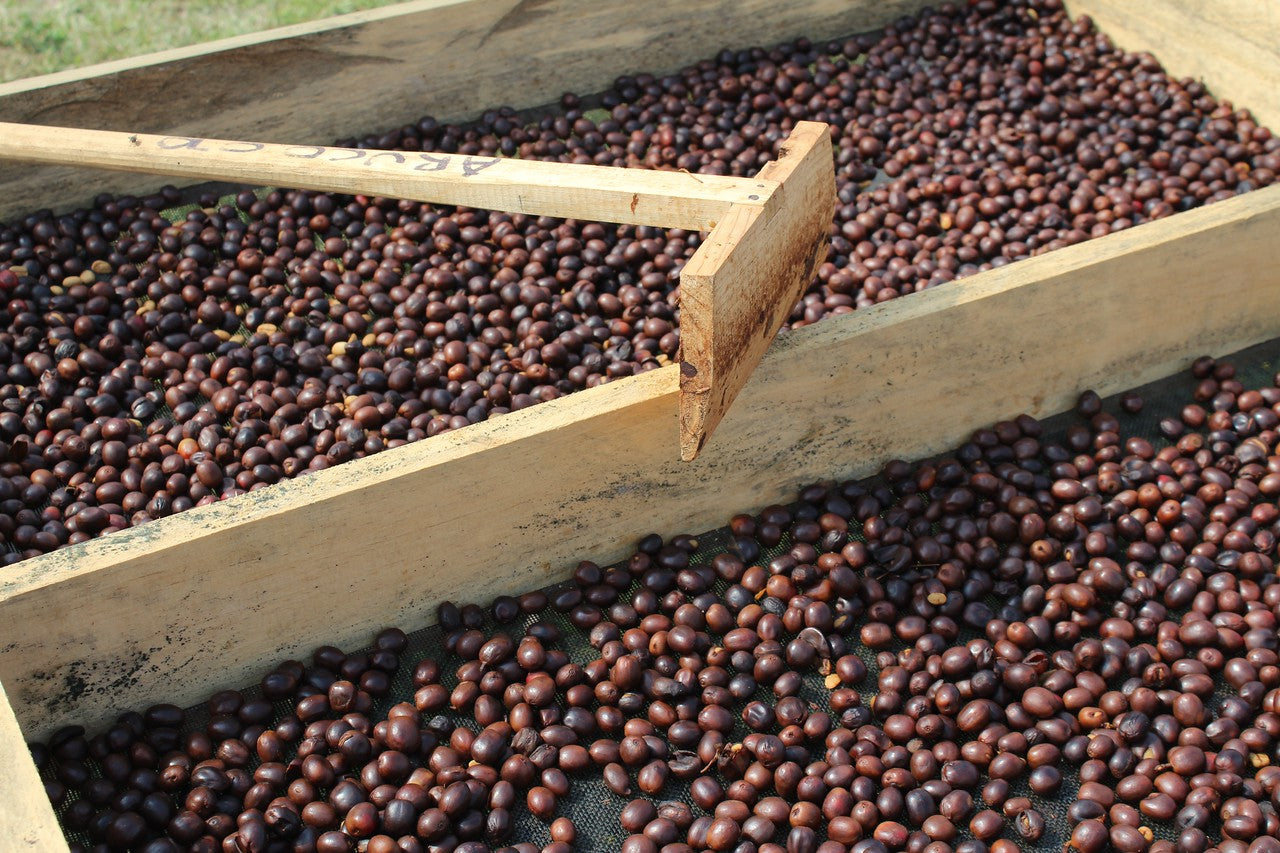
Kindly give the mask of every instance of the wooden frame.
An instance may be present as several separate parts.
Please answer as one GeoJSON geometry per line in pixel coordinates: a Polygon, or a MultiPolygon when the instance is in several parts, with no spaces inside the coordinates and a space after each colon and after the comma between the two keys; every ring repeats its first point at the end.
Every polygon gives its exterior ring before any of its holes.
{"type": "MultiPolygon", "coordinates": [[[[946,449],[979,425],[1020,412],[1061,412],[1086,386],[1108,393],[1168,374],[1201,353],[1224,354],[1279,335],[1280,186],[1091,241],[785,335],[769,350],[704,454],[686,466],[668,452],[679,370],[672,366],[308,477],[22,563],[0,579],[0,676],[23,732],[10,725],[0,698],[0,778],[14,781],[0,816],[0,849],[66,849],[21,745],[71,720],[93,725],[158,699],[189,701],[257,677],[265,666],[323,641],[355,647],[385,623],[419,628],[440,598],[479,599],[564,578],[575,559],[622,557],[638,533],[707,529],[736,511],[782,499],[802,482],[867,474],[889,458],[919,456],[946,449]],[[323,602],[344,601],[343,623],[334,625],[323,602]],[[282,644],[271,625],[289,623],[297,643],[282,644]]],[[[1144,6],[1143,26],[1115,30],[1121,47],[1153,50],[1176,73],[1199,73],[1183,59],[1199,49],[1206,64],[1247,38],[1256,59],[1214,88],[1274,123],[1280,95],[1265,83],[1280,77],[1276,20],[1242,19],[1253,34],[1181,29],[1177,23],[1201,4],[1164,0],[1144,6]]],[[[697,32],[685,55],[655,44],[653,67],[674,67],[704,53],[706,44],[766,43],[800,33],[833,36],[874,25],[914,4],[800,2],[786,5],[788,31],[776,33],[715,3],[654,1],[637,14],[683,20],[654,32],[697,32]],[[839,5],[842,15],[823,22],[827,5],[839,5]]],[[[179,90],[199,67],[224,68],[230,54],[205,51],[76,80],[0,87],[0,117],[26,119],[8,108],[90,110],[86,104],[49,107],[77,93],[111,92],[126,79],[169,78],[179,90]]],[[[650,64],[615,50],[590,62],[583,53],[563,79],[600,80],[650,64]]],[[[1091,13],[1103,28],[1124,20],[1123,0],[1071,0],[1072,14],[1091,13]]],[[[261,40],[245,46],[269,74],[286,46],[261,40]]],[[[310,108],[319,143],[355,129],[332,127],[326,109],[310,108]]],[[[570,27],[565,0],[548,0],[540,27],[570,27]]],[[[302,45],[344,45],[336,27],[302,35],[302,45]]],[[[407,3],[404,24],[429,10],[467,4],[407,3]]],[[[47,204],[75,203],[66,185],[54,183],[47,204]]],[[[0,180],[30,202],[30,187],[7,171],[0,180]]],[[[345,43],[360,41],[381,20],[355,24],[345,43]]],[[[511,0],[470,0],[479,15],[485,5],[510,12],[511,0]]],[[[428,37],[481,41],[472,29],[428,37]]],[[[502,89],[489,90],[473,104],[502,102],[502,89]]],[[[538,76],[540,92],[571,87],[538,76]]],[[[499,61],[488,56],[477,76],[495,73],[499,61]]]]}

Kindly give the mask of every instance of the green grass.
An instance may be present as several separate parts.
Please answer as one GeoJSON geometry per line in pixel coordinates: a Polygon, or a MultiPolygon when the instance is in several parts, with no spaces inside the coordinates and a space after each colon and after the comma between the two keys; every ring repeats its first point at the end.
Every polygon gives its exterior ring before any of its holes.
{"type": "Polygon", "coordinates": [[[398,0],[0,0],[0,81],[7,81],[241,34],[389,4],[398,0]]]}

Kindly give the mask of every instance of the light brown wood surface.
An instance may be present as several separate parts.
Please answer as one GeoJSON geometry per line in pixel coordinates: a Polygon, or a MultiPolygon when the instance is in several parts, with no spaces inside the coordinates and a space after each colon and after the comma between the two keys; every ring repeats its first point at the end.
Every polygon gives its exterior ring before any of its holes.
{"type": "Polygon", "coordinates": [[[66,853],[68,848],[27,747],[2,685],[0,685],[0,853],[66,853]]]}
{"type": "Polygon", "coordinates": [[[1231,100],[1237,109],[1248,107],[1262,124],[1280,130],[1280,2],[1274,0],[1070,0],[1066,3],[1070,15],[1090,14],[1097,26],[1124,50],[1151,52],[1173,76],[1201,79],[1214,95],[1231,100]]]}
{"type": "Polygon", "coordinates": [[[1167,375],[1201,353],[1222,354],[1280,335],[1280,186],[1001,268],[778,337],[703,454],[689,465],[673,459],[669,438],[676,428],[677,370],[674,366],[590,390],[209,507],[200,508],[18,564],[0,577],[0,673],[29,738],[39,738],[71,719],[92,726],[156,700],[192,703],[215,689],[258,679],[266,667],[328,641],[354,649],[384,626],[423,627],[440,600],[483,601],[564,578],[580,558],[607,562],[624,556],[642,533],[700,532],[725,522],[732,513],[786,498],[807,481],[867,475],[889,458],[916,458],[952,447],[976,427],[1022,412],[1045,415],[1066,409],[1085,387],[1107,393],[1167,375]]]}
{"type": "Polygon", "coordinates": [[[723,218],[731,206],[762,207],[778,187],[779,180],[722,176],[439,153],[386,151],[93,130],[0,122],[0,160],[55,165],[81,164],[100,169],[218,181],[387,197],[530,214],[707,231],[723,218]]]}
{"type": "Polygon", "coordinates": [[[792,308],[808,287],[827,252],[835,200],[835,183],[830,127],[824,123],[799,122],[774,162],[767,164],[758,177],[777,184],[767,206],[735,204],[681,272],[681,310],[680,439],[682,460],[689,461],[696,457],[773,340],[792,308]]]}
{"type": "MultiPolygon", "coordinates": [[[[327,145],[339,138],[396,128],[431,113],[442,120],[471,119],[490,108],[506,105],[521,109],[553,103],[566,91],[588,94],[606,90],[619,75],[638,72],[671,73],[726,48],[769,46],[800,36],[835,37],[871,30],[928,4],[924,0],[645,0],[419,0],[333,19],[7,84],[0,84],[0,120],[123,131],[327,145]]],[[[63,210],[88,203],[97,192],[141,193],[155,190],[167,181],[144,175],[99,175],[72,167],[0,167],[0,221],[46,207],[63,210]]]]}

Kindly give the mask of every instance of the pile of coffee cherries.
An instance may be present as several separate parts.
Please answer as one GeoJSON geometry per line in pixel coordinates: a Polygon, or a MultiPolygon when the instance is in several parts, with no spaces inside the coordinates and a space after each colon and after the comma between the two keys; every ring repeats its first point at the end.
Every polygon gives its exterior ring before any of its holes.
{"type": "MultiPolygon", "coordinates": [[[[92,208],[58,216],[43,212],[0,227],[0,539],[8,564],[667,364],[679,356],[679,270],[700,244],[700,234],[448,208],[388,199],[283,190],[199,199],[200,207],[171,222],[162,213],[181,199],[171,189],[151,197],[99,197],[92,208]]],[[[833,125],[838,188],[830,257],[789,319],[797,327],[1272,183],[1280,164],[1280,142],[1244,112],[1211,97],[1198,82],[1171,79],[1150,56],[1121,53],[1086,20],[1071,21],[1057,1],[948,3],[864,37],[721,53],[675,75],[624,77],[595,101],[568,94],[546,118],[529,122],[510,110],[489,110],[470,126],[443,125],[431,119],[346,144],[747,175],[770,161],[797,120],[820,120],[833,125]]]]}
{"type": "MultiPolygon", "coordinates": [[[[689,535],[643,537],[627,562],[606,569],[584,561],[560,588],[437,611],[444,650],[426,655],[393,687],[410,643],[402,631],[386,629],[366,653],[317,648],[310,662],[285,661],[248,694],[226,690],[210,698],[200,726],[171,704],[125,714],[102,735],[68,727],[33,751],[52,800],[84,850],[367,852],[618,849],[631,853],[726,851],[770,853],[997,853],[1050,848],[1086,853],[1269,853],[1280,849],[1280,585],[1274,560],[1280,521],[1280,383],[1246,390],[1229,363],[1197,360],[1192,403],[1158,424],[1164,447],[1123,430],[1090,391],[1078,400],[1079,423],[1052,437],[1028,415],[979,430],[954,455],[924,463],[890,462],[875,481],[805,487],[794,504],[734,516],[711,550],[689,535]],[[589,796],[619,822],[585,827],[562,812],[574,798],[589,796]],[[514,827],[529,819],[546,824],[544,846],[517,839],[514,827]]],[[[1119,406],[1136,413],[1144,401],[1128,393],[1119,406]]]]}

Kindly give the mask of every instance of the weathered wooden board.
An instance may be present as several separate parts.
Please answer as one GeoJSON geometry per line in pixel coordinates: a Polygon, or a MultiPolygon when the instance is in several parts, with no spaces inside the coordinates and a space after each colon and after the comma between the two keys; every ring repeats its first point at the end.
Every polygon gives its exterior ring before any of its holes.
{"type": "Polygon", "coordinates": [[[0,685],[0,853],[66,853],[68,847],[30,756],[21,730],[9,704],[2,685],[0,685]]]}
{"type": "MultiPolygon", "coordinates": [[[[641,72],[670,73],[722,49],[774,44],[803,35],[839,36],[871,30],[928,4],[925,0],[685,0],[418,0],[390,7],[7,84],[0,84],[0,120],[100,129],[288,143],[331,144],[336,138],[401,126],[430,113],[443,120],[469,119],[494,106],[529,108],[553,102],[564,92],[592,93],[604,90],[621,74],[641,72]]],[[[87,203],[97,192],[150,192],[167,182],[150,176],[99,174],[70,167],[0,167],[0,221],[41,208],[67,209],[87,203]]]]}
{"type": "Polygon", "coordinates": [[[162,174],[398,198],[543,215],[711,231],[681,274],[683,344],[681,361],[680,454],[686,462],[696,457],[824,260],[836,194],[830,127],[822,122],[798,122],[774,161],[753,178],[478,157],[181,137],[0,122],[0,160],[52,164],[90,163],[103,169],[162,174]]]}
{"type": "MultiPolygon", "coordinates": [[[[706,231],[714,227],[734,205],[762,208],[781,183],[777,180],[537,161],[497,157],[402,152],[92,130],[0,122],[0,161],[52,164],[87,163],[108,170],[396,198],[530,214],[706,231]]],[[[835,187],[827,145],[827,183],[835,187]]]]}
{"type": "Polygon", "coordinates": [[[1236,108],[1249,108],[1263,125],[1280,129],[1280,22],[1280,3],[1275,0],[1160,0],[1156,2],[1134,2],[1130,0],[1066,0],[1071,15],[1090,14],[1098,27],[1122,49],[1151,52],[1172,75],[1201,79],[1215,95],[1231,100],[1236,108]]]}
{"type": "Polygon", "coordinates": [[[689,465],[670,454],[678,379],[675,366],[593,389],[426,441],[20,563],[0,578],[0,675],[29,737],[38,738],[70,719],[93,726],[156,699],[193,703],[217,688],[254,681],[268,665],[328,641],[355,648],[383,626],[423,627],[443,599],[485,601],[499,594],[531,589],[565,576],[579,558],[619,559],[643,532],[697,532],[723,523],[731,513],[782,499],[807,481],[864,475],[892,457],[915,458],[952,447],[975,427],[1025,411],[1043,415],[1063,410],[1088,386],[1106,394],[1169,374],[1200,353],[1226,353],[1280,335],[1280,186],[1028,260],[780,336],[701,456],[689,465]]]}

